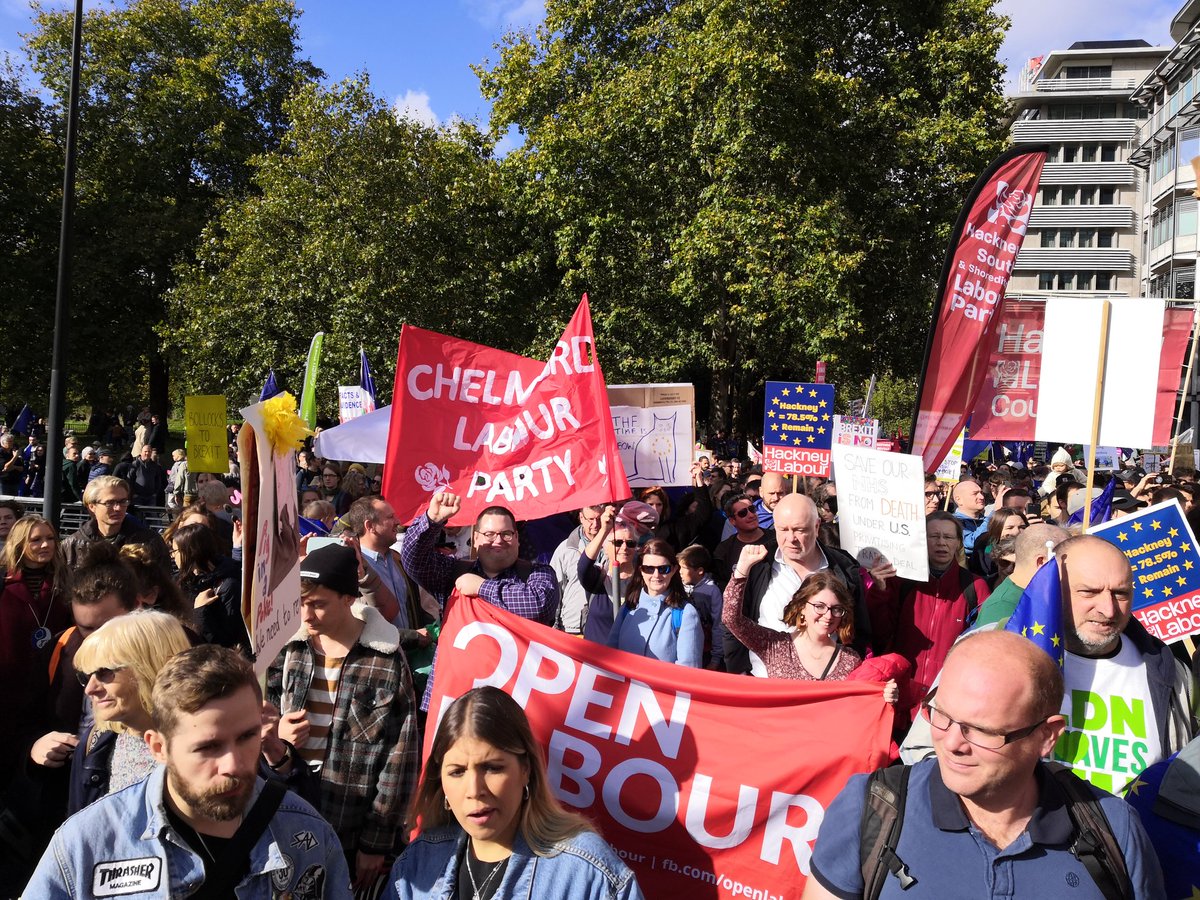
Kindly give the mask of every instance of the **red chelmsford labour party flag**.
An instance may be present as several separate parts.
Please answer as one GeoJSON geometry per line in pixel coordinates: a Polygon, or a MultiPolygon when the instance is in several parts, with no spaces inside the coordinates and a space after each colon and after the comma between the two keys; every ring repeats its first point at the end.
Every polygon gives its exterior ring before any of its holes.
{"type": "Polygon", "coordinates": [[[462,497],[462,506],[450,525],[471,525],[482,510],[493,505],[506,506],[521,520],[626,498],[631,494],[617,448],[602,370],[596,357],[590,311],[585,295],[546,363],[406,325],[400,339],[384,478],[384,494],[402,522],[410,522],[423,511],[434,492],[450,491],[462,497]]]}
{"type": "Polygon", "coordinates": [[[953,231],[927,346],[913,427],[912,454],[922,457],[926,472],[935,472],[962,430],[981,387],[1002,300],[1023,240],[1046,156],[1045,148],[1021,148],[1005,152],[978,180],[953,231]]]}
{"type": "Polygon", "coordinates": [[[886,765],[893,714],[877,681],[811,682],[757,678],[749,690],[743,678],[666,663],[587,642],[514,615],[477,598],[463,597],[450,603],[441,633],[425,750],[427,759],[437,723],[452,701],[475,686],[492,685],[509,693],[527,712],[535,737],[546,752],[549,789],[565,804],[586,814],[634,871],[646,898],[799,898],[809,872],[812,847],[828,805],[852,775],[886,765]]]}

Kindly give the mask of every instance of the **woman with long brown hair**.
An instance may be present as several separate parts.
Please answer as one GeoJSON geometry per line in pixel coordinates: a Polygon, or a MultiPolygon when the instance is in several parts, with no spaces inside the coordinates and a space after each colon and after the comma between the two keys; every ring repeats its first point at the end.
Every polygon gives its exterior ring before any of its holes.
{"type": "Polygon", "coordinates": [[[689,601],[683,585],[675,552],[670,543],[660,538],[653,538],[639,549],[637,564],[607,642],[608,646],[656,659],[698,668],[702,666],[704,639],[703,625],[698,610],[689,601]]]}

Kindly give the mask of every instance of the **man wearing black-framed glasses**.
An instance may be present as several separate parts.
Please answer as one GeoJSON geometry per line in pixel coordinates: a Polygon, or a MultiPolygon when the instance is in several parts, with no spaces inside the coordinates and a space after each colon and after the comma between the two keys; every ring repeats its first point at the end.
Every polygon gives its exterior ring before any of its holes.
{"type": "MultiPolygon", "coordinates": [[[[948,655],[938,691],[921,705],[931,725],[936,756],[909,768],[898,841],[890,842],[894,862],[878,896],[882,898],[968,897],[1104,897],[1099,881],[1123,883],[1128,898],[1164,897],[1161,870],[1144,830],[1124,801],[1094,786],[1078,784],[1078,790],[1098,803],[1108,830],[1096,839],[1119,852],[1126,876],[1116,864],[1098,870],[1078,843],[1082,832],[1076,818],[1082,805],[1041,759],[1051,753],[1066,724],[1058,712],[1063,690],[1062,674],[1046,652],[1014,632],[990,631],[964,637],[948,655]]],[[[854,776],[826,811],[814,849],[804,900],[861,897],[874,867],[861,862],[859,851],[868,776],[854,776]]]]}

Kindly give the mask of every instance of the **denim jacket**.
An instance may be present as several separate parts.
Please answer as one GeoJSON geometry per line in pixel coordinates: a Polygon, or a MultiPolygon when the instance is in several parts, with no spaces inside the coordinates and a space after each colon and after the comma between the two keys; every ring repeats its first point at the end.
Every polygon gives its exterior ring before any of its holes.
{"type": "MultiPolygon", "coordinates": [[[[493,900],[608,900],[645,900],[631,870],[620,860],[607,842],[594,832],[585,832],[555,846],[553,855],[536,856],[518,833],[513,852],[493,900]]],[[[454,900],[459,862],[467,840],[465,832],[456,825],[423,832],[394,864],[383,900],[454,900]]]]}
{"type": "MultiPolygon", "coordinates": [[[[163,798],[166,768],[159,765],[145,780],[99,800],[68,819],[56,833],[23,894],[41,900],[118,897],[129,897],[135,900],[164,900],[191,895],[204,880],[203,859],[191,850],[169,824],[163,798]]],[[[287,892],[298,900],[350,900],[349,873],[338,838],[309,803],[288,792],[265,831],[251,851],[248,875],[235,890],[239,900],[270,900],[287,892]]],[[[261,779],[254,796],[261,790],[261,779]]]]}

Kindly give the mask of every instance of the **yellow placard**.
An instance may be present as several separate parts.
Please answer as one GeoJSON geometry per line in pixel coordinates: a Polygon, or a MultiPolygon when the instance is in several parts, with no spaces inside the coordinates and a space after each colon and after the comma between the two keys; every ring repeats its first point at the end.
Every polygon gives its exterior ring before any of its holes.
{"type": "Polygon", "coordinates": [[[185,397],[185,418],[186,444],[189,472],[194,473],[203,472],[223,474],[229,472],[229,459],[227,443],[227,433],[226,399],[224,395],[196,395],[185,397]]]}

